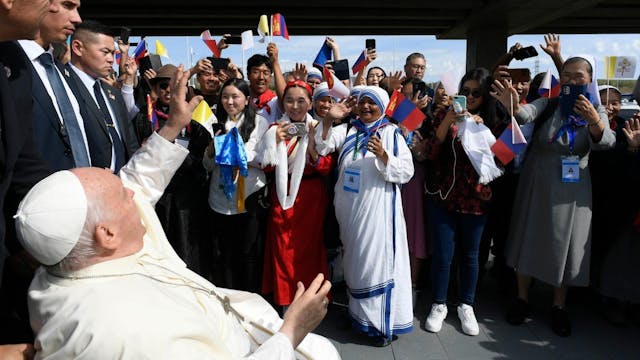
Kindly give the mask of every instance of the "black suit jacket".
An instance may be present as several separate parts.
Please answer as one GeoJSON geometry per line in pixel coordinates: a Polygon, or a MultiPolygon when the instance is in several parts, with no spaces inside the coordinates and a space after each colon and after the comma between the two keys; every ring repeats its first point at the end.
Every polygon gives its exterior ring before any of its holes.
{"type": "MultiPolygon", "coordinates": [[[[63,74],[79,102],[83,119],[91,157],[92,166],[98,167],[109,168],[111,164],[112,146],[112,142],[101,111],[80,78],[70,66],[66,65],[63,70],[63,74]]],[[[125,161],[127,161],[139,147],[134,131],[132,119],[128,119],[125,103],[119,90],[101,82],[102,87],[115,114],[119,133],[123,142],[126,154],[125,161]]]]}
{"type": "MultiPolygon", "coordinates": [[[[62,130],[62,124],[55,109],[53,102],[40,77],[33,66],[31,61],[21,47],[17,45],[18,48],[15,56],[22,56],[23,60],[31,71],[32,79],[33,114],[34,134],[40,155],[53,171],[72,169],[75,165],[70,143],[67,133],[62,130]]],[[[57,61],[56,64],[60,69],[63,66],[57,61]]]]}
{"type": "MultiPolygon", "coordinates": [[[[4,245],[5,236],[8,228],[13,232],[13,224],[7,227],[7,222],[15,212],[18,203],[33,185],[48,175],[52,172],[44,161],[40,158],[33,134],[31,87],[32,89],[32,76],[30,68],[30,62],[24,60],[16,50],[17,43],[3,41],[0,45],[0,210],[0,246],[4,245]]],[[[8,246],[11,250],[15,250],[16,242],[8,246]]]]}

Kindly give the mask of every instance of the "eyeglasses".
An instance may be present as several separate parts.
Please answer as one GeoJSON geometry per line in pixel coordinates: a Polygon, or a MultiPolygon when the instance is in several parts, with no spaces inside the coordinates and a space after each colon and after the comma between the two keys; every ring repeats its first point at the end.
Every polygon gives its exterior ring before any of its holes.
{"type": "Polygon", "coordinates": [[[165,90],[169,87],[170,83],[167,81],[162,82],[158,83],[158,85],[161,90],[165,90]]]}
{"type": "Polygon", "coordinates": [[[425,70],[426,68],[426,66],[424,65],[415,64],[411,64],[411,68],[415,70],[425,70]]]}
{"type": "Polygon", "coordinates": [[[467,88],[463,88],[460,92],[459,94],[463,96],[468,96],[470,95],[475,98],[479,98],[482,97],[482,92],[479,90],[471,90],[467,88]]]}
{"type": "Polygon", "coordinates": [[[367,78],[383,78],[386,76],[383,74],[376,74],[372,73],[367,76],[367,78]]]}

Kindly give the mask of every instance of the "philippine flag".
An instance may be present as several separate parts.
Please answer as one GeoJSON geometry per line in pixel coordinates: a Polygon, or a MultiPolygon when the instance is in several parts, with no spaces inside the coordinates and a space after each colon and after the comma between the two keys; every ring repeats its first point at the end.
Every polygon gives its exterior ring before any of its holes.
{"type": "Polygon", "coordinates": [[[491,150],[503,165],[506,165],[514,159],[516,155],[520,153],[526,149],[527,141],[515,119],[513,116],[511,122],[492,146],[491,145],[491,150]]]}
{"type": "Polygon", "coordinates": [[[329,46],[325,40],[319,52],[313,62],[313,66],[322,69],[328,60],[332,58],[332,50],[329,46]]]}
{"type": "Polygon", "coordinates": [[[272,27],[271,28],[272,36],[281,36],[288,40],[289,39],[289,35],[284,16],[278,13],[272,15],[271,19],[271,23],[272,27]]]}
{"type": "Polygon", "coordinates": [[[116,50],[115,55],[115,61],[117,65],[120,65],[121,60],[122,56],[122,54],[120,50],[116,50]]]}
{"type": "Polygon", "coordinates": [[[411,101],[404,96],[401,92],[396,90],[393,94],[385,111],[385,114],[403,125],[409,131],[413,131],[418,128],[426,117],[424,113],[411,101]]]}
{"type": "Polygon", "coordinates": [[[362,52],[352,67],[352,72],[354,75],[366,67],[367,63],[366,62],[366,50],[363,50],[362,52]]]}
{"type": "Polygon", "coordinates": [[[143,37],[140,42],[137,46],[134,51],[134,57],[137,63],[141,58],[142,58],[147,55],[147,52],[146,41],[143,37]]]}
{"type": "Polygon", "coordinates": [[[210,49],[215,57],[220,57],[220,49],[218,48],[216,40],[214,40],[210,33],[210,30],[206,30],[201,33],[200,37],[204,42],[206,46],[210,49]]]}
{"type": "Polygon", "coordinates": [[[547,70],[538,90],[538,94],[542,97],[549,98],[554,98],[559,96],[560,92],[560,85],[557,79],[552,75],[550,70],[547,70]]]}

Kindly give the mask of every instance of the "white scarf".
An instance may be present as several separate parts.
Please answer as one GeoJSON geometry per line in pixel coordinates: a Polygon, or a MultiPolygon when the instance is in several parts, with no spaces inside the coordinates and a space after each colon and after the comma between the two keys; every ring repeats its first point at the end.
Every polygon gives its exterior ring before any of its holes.
{"type": "MultiPolygon", "coordinates": [[[[283,141],[276,143],[275,138],[275,125],[265,133],[263,139],[265,140],[262,159],[263,165],[271,165],[275,166],[275,175],[276,193],[281,206],[285,210],[291,208],[294,204],[299,188],[306,163],[306,151],[309,139],[307,135],[297,139],[297,142],[290,156],[287,156],[288,148],[287,144],[283,141]]],[[[305,123],[312,126],[316,122],[308,113],[305,119],[305,123]]],[[[278,123],[290,122],[289,116],[285,114],[278,123]]]]}
{"type": "Polygon", "coordinates": [[[490,148],[496,141],[495,136],[491,133],[490,129],[483,124],[479,124],[474,121],[472,117],[468,116],[464,121],[458,123],[458,135],[461,140],[461,144],[471,163],[479,176],[479,183],[483,184],[487,184],[502,175],[503,171],[495,165],[494,155],[490,148]]]}

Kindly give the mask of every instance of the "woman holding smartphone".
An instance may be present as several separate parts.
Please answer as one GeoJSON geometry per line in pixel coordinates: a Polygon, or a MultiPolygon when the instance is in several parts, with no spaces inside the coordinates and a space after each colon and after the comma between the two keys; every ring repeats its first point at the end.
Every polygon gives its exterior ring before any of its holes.
{"type": "Polygon", "coordinates": [[[328,200],[324,177],[329,174],[333,165],[332,156],[320,156],[316,150],[314,136],[317,123],[308,112],[311,107],[312,91],[309,85],[301,80],[295,80],[286,85],[282,102],[285,115],[266,132],[260,143],[258,160],[266,173],[275,178],[269,189],[272,206],[268,216],[262,288],[264,294],[273,293],[274,303],[286,307],[292,302],[297,289],[297,283],[301,282],[307,287],[320,272],[328,279],[328,267],[323,234],[323,226],[328,200]]]}
{"type": "Polygon", "coordinates": [[[513,104],[513,115],[520,124],[535,122],[538,129],[534,132],[522,170],[514,204],[511,227],[506,247],[507,264],[517,270],[518,296],[507,314],[507,321],[515,326],[521,324],[529,314],[528,292],[531,279],[535,278],[553,286],[554,290],[551,317],[552,330],[559,336],[570,336],[571,326],[566,306],[567,286],[587,286],[589,282],[589,265],[591,238],[591,183],[588,164],[590,150],[610,149],[615,143],[615,134],[610,130],[605,108],[599,105],[597,90],[589,96],[595,104],[582,93],[591,86],[595,72],[593,60],[586,57],[569,57],[562,66],[560,74],[561,92],[568,91],[556,100],[542,98],[525,105],[518,104],[516,90],[506,82],[494,82],[492,95],[509,110],[513,104]],[[555,101],[552,116],[538,119],[551,101],[555,101]]]}
{"type": "Polygon", "coordinates": [[[266,184],[265,174],[255,161],[256,153],[256,146],[269,126],[267,120],[256,114],[254,108],[249,105],[250,92],[248,84],[243,79],[230,79],[223,84],[217,106],[216,116],[221,122],[222,127],[219,131],[224,134],[236,128],[242,141],[238,145],[244,147],[249,174],[244,178],[235,168],[232,179],[232,192],[225,191],[224,170],[216,163],[213,142],[208,147],[203,158],[202,164],[211,175],[209,190],[209,206],[213,210],[215,235],[224,266],[220,268],[224,274],[222,286],[242,290],[254,292],[259,291],[259,285],[262,260],[262,246],[259,241],[260,217],[261,210],[258,201],[259,190],[266,184]]]}
{"type": "Polygon", "coordinates": [[[426,331],[439,332],[448,313],[447,302],[447,292],[449,284],[451,263],[457,248],[460,255],[459,296],[457,310],[463,332],[468,335],[474,336],[479,334],[479,328],[473,309],[479,270],[478,261],[480,240],[487,217],[486,213],[491,197],[491,191],[488,184],[481,184],[479,176],[466,153],[458,134],[459,124],[469,115],[477,122],[493,123],[495,103],[489,95],[490,75],[489,71],[483,68],[476,68],[466,73],[460,82],[458,94],[463,97],[455,97],[452,109],[436,112],[433,124],[436,134],[428,141],[426,149],[427,158],[432,166],[427,173],[426,186],[428,197],[428,220],[432,233],[433,250],[431,267],[433,303],[425,324],[426,331]]]}

